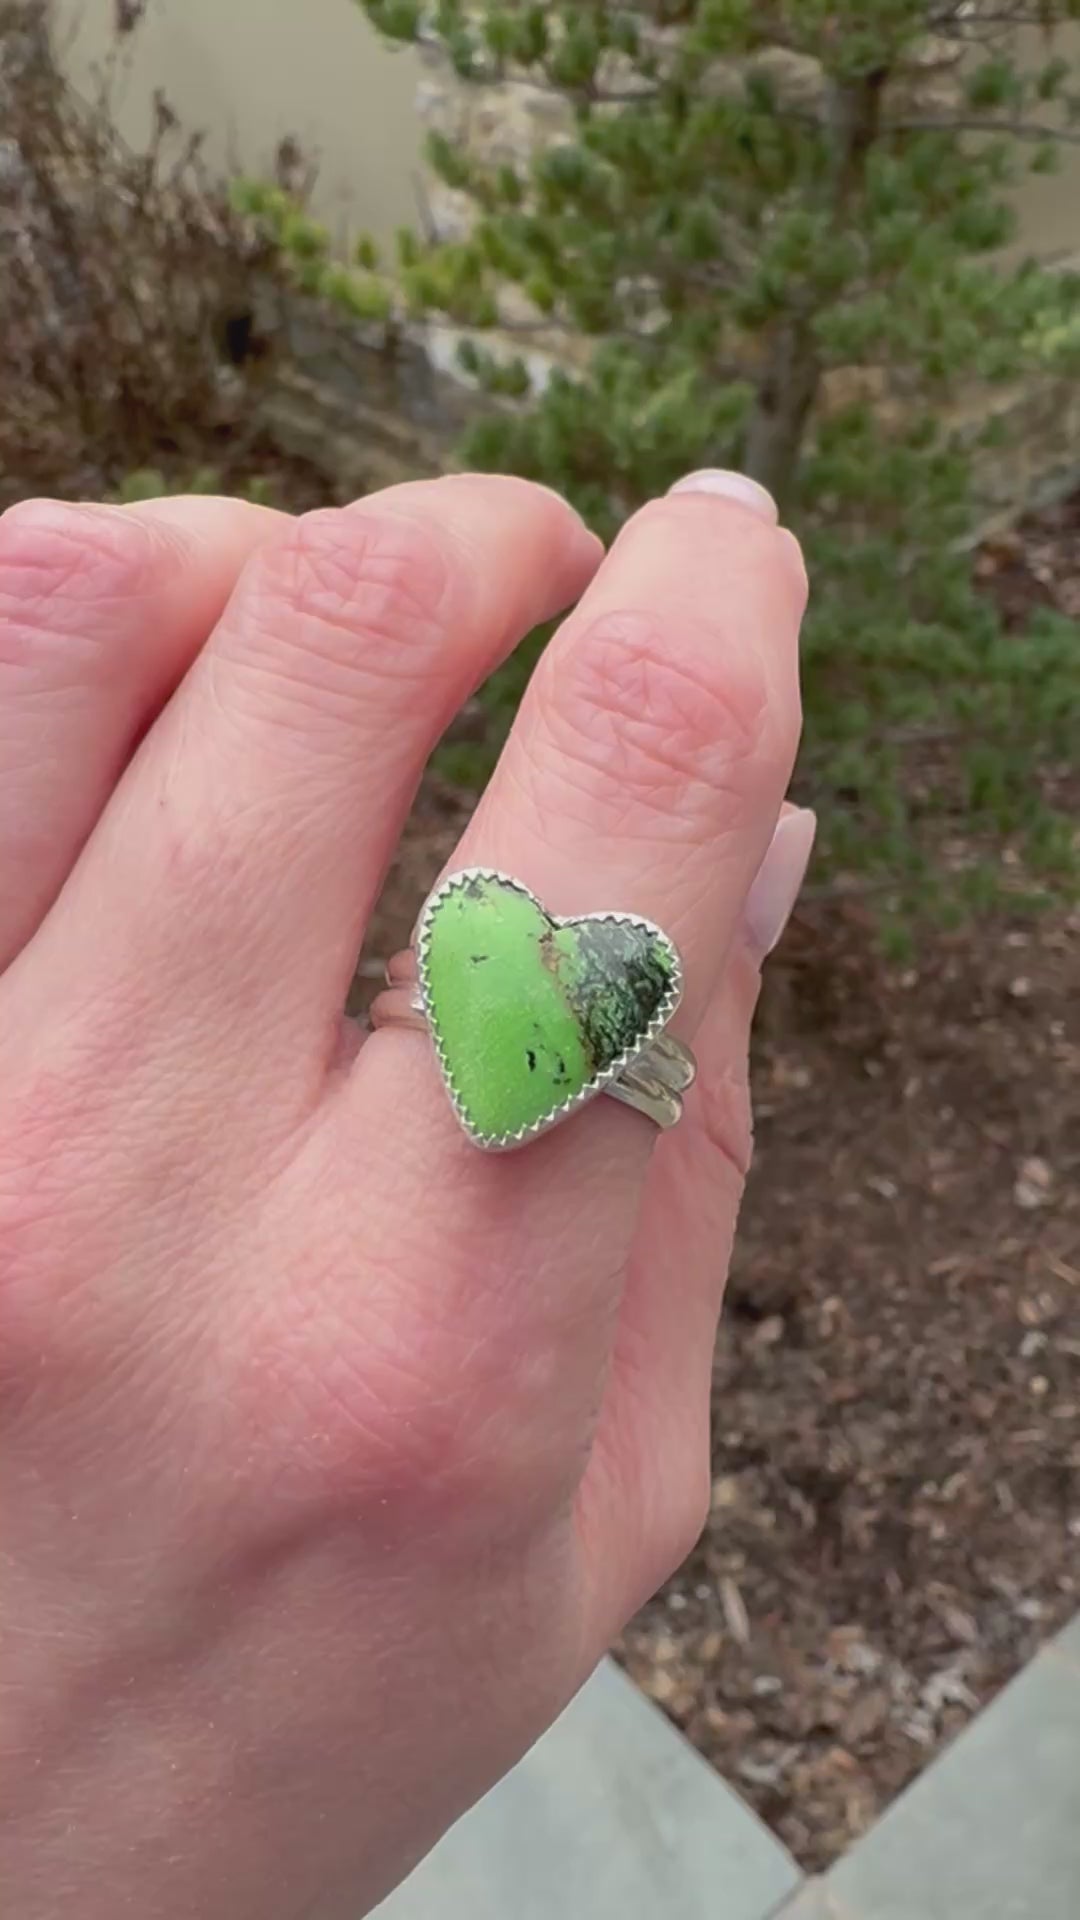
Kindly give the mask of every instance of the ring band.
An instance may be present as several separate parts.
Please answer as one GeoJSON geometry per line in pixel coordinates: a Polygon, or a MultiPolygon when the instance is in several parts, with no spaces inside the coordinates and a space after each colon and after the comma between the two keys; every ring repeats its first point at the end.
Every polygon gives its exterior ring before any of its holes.
{"type": "Polygon", "coordinates": [[[386,985],[368,1012],[373,1028],[401,1027],[430,1033],[453,1109],[471,1140],[488,1150],[505,1151],[539,1135],[603,1091],[666,1130],[677,1123],[697,1066],[689,1048],[665,1031],[681,995],[682,967],[677,950],[660,928],[636,916],[602,912],[563,921],[550,914],[519,880],[494,870],[471,868],[453,874],[431,895],[418,921],[416,945],[392,956],[385,968],[386,985]]]}

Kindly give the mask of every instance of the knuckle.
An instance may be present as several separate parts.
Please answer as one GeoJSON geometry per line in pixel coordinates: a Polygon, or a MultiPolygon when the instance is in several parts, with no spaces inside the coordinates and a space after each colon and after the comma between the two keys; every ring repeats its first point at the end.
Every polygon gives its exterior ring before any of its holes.
{"type": "Polygon", "coordinates": [[[254,654],[265,655],[266,634],[274,635],[274,670],[281,672],[281,654],[289,655],[288,676],[339,691],[356,681],[399,679],[411,685],[436,668],[453,598],[454,578],[446,550],[431,523],[380,508],[322,510],[299,517],[276,547],[264,550],[251,565],[243,626],[254,654]]]}
{"type": "Polygon", "coordinates": [[[695,1447],[694,1454],[672,1488],[657,1544],[659,1561],[666,1564],[665,1578],[675,1571],[692,1553],[705,1528],[709,1516],[711,1487],[707,1448],[695,1447]]]}
{"type": "MultiPolygon", "coordinates": [[[[709,1429],[707,1395],[677,1406],[658,1404],[656,1386],[646,1378],[639,1385],[640,1409],[632,1409],[637,1419],[626,1418],[624,1433],[609,1428],[606,1436],[607,1466],[613,1483],[600,1500],[624,1516],[625,1537],[630,1551],[631,1604],[634,1609],[654,1594],[690,1555],[708,1522],[711,1494],[709,1429]]],[[[627,1388],[625,1376],[620,1376],[620,1391],[625,1395],[627,1388]]]]}
{"type": "Polygon", "coordinates": [[[62,642],[67,663],[98,654],[115,633],[110,619],[119,609],[147,594],[168,551],[149,523],[112,508],[73,506],[46,500],[30,500],[11,507],[0,519],[0,664],[40,663],[47,654],[47,641],[62,642]]]}
{"type": "Polygon", "coordinates": [[[392,1496],[395,1507],[415,1518],[429,1512],[456,1523],[484,1525],[519,1508],[526,1489],[531,1502],[553,1504],[552,1483],[565,1493],[566,1450],[550,1440],[550,1404],[557,1377],[557,1356],[540,1343],[523,1343],[509,1327],[479,1332],[454,1323],[443,1293],[461,1290],[452,1253],[441,1270],[426,1262],[408,1279],[409,1260],[364,1239],[362,1292],[343,1290],[342,1278],[356,1263],[355,1235],[343,1227],[319,1249],[299,1249],[289,1261],[289,1282],[249,1334],[247,1363],[258,1373],[254,1385],[230,1396],[263,1420],[270,1410],[295,1472],[327,1499],[366,1502],[392,1496]]]}
{"type": "Polygon", "coordinates": [[[594,819],[597,807],[632,805],[664,818],[679,837],[697,837],[704,819],[714,819],[718,796],[724,796],[729,809],[755,798],[764,764],[783,752],[770,706],[764,669],[758,657],[746,648],[724,652],[710,645],[683,644],[653,615],[630,610],[601,615],[544,665],[539,687],[545,724],[576,784],[585,786],[594,819]]]}
{"type": "Polygon", "coordinates": [[[476,1507],[480,1481],[486,1469],[486,1455],[477,1447],[467,1399],[459,1383],[397,1343],[374,1353],[348,1331],[332,1347],[298,1339],[294,1338],[249,1341],[244,1366],[248,1377],[230,1396],[249,1440],[257,1434],[259,1451],[275,1462],[287,1456],[291,1478],[313,1498],[367,1512],[391,1505],[406,1525],[422,1524],[428,1514],[445,1523],[476,1507]],[[250,1391],[250,1381],[258,1373],[258,1391],[250,1391]]]}
{"type": "Polygon", "coordinates": [[[628,1433],[617,1469],[621,1506],[636,1516],[643,1591],[652,1594],[691,1553],[704,1528],[709,1514],[711,1485],[708,1392],[690,1396],[678,1407],[659,1399],[648,1356],[643,1356],[638,1386],[640,1406],[635,1432],[628,1433]]]}

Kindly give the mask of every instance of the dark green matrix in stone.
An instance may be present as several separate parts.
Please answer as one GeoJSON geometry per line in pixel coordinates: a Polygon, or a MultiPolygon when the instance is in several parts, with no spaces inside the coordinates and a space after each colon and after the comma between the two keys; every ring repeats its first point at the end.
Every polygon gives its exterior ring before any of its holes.
{"type": "Polygon", "coordinates": [[[672,976],[671,952],[648,930],[627,921],[585,920],[556,929],[543,942],[546,964],[552,967],[578,1024],[593,1078],[640,1041],[669,990],[672,976]]]}

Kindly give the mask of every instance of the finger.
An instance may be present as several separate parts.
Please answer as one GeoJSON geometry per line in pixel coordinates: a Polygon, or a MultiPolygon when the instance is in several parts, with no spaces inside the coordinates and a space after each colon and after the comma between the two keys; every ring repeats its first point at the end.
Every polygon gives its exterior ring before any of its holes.
{"type": "MultiPolygon", "coordinates": [[[[798,734],[797,632],[805,593],[801,565],[791,538],[738,502],[703,495],[656,502],[634,518],[539,664],[496,773],[452,863],[499,867],[519,876],[557,914],[570,915],[606,909],[638,913],[660,923],[680,946],[685,966],[684,1030],[690,1032],[708,998],[779,813],[798,734]]],[[[602,1125],[640,1178],[651,1134],[643,1122],[615,1129],[609,1112],[602,1120],[590,1118],[562,1129],[568,1161],[602,1125]]],[[[359,1067],[360,1087],[399,1046],[395,1038],[366,1048],[359,1067]]]]}
{"type": "Polygon", "coordinates": [[[174,689],[219,615],[246,556],[280,524],[281,516],[243,501],[178,498],[123,508],[36,500],[13,507],[0,519],[0,793],[0,971],[29,939],[63,885],[139,737],[174,689]]]}
{"type": "Polygon", "coordinates": [[[568,915],[604,908],[638,912],[658,922],[678,942],[686,971],[684,1026],[692,1028],[711,995],[751,883],[771,838],[791,770],[799,732],[797,640],[806,587],[797,547],[774,523],[735,499],[681,493],[650,505],[627,525],[591,587],[540,662],[498,769],[465,838],[463,859],[517,872],[554,911],[568,915]]]}
{"type": "MultiPolygon", "coordinates": [[[[174,1024],[185,1007],[217,1021],[270,1071],[276,1042],[307,1081],[315,1058],[333,1047],[363,930],[427,756],[454,711],[524,631],[577,597],[602,550],[570,508],[547,489],[508,479],[456,476],[389,489],[348,509],[316,512],[290,523],[251,559],[211,640],[130,770],[69,888],[71,912],[92,912],[101,897],[114,903],[108,967],[158,978],[174,1024]]],[[[230,1043],[215,1054],[223,1074],[236,1072],[230,1043]]]]}
{"type": "MultiPolygon", "coordinates": [[[[488,865],[516,874],[558,915],[613,909],[645,915],[667,929],[681,947],[687,979],[682,1031],[690,1038],[715,987],[780,810],[798,735],[797,633],[806,589],[795,542],[741,503],[703,494],[656,502],[633,519],[539,665],[491,785],[453,863],[488,865]]],[[[556,1381],[567,1418],[594,1402],[607,1358],[654,1132],[643,1118],[603,1099],[505,1161],[481,1154],[460,1136],[423,1036],[389,1029],[372,1035],[352,1076],[352,1151],[366,1153],[376,1179],[442,1196],[438,1220],[410,1222],[413,1263],[440,1275],[441,1305],[492,1366],[490,1392],[505,1395],[514,1353],[537,1355],[536,1378],[548,1391],[505,1401],[514,1447],[535,1444],[552,1419],[551,1386],[556,1381]],[[482,1221],[486,1259],[466,1262],[449,1302],[447,1247],[471,1244],[482,1221]]],[[[672,1220],[677,1258],[683,1225],[672,1220]]]]}
{"type": "Polygon", "coordinates": [[[801,888],[814,839],[814,814],[787,807],[751,891],[743,927],[696,1037],[699,1077],[687,1098],[684,1122],[661,1141],[650,1166],[644,1202],[620,1308],[612,1367],[590,1463],[580,1495],[581,1528],[600,1630],[606,1643],[686,1556],[700,1533],[708,1498],[710,1457],[709,1436],[713,1356],[735,1222],[752,1151],[748,1047],[763,958],[777,943],[801,888]]]}

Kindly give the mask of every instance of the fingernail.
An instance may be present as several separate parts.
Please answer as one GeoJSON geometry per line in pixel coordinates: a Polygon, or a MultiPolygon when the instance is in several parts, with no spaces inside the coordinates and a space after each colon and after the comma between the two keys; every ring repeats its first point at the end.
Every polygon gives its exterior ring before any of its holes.
{"type": "Polygon", "coordinates": [[[746,507],[768,522],[777,525],[779,517],[777,505],[766,489],[750,477],[736,471],[707,469],[693,472],[674,483],[669,490],[670,494],[695,492],[724,496],[746,507]]]}
{"type": "Polygon", "coordinates": [[[813,846],[817,823],[815,814],[807,809],[794,809],[780,817],[768,850],[752,885],[745,909],[745,927],[748,940],[758,959],[764,959],[779,942],[801,890],[813,846]]]}

